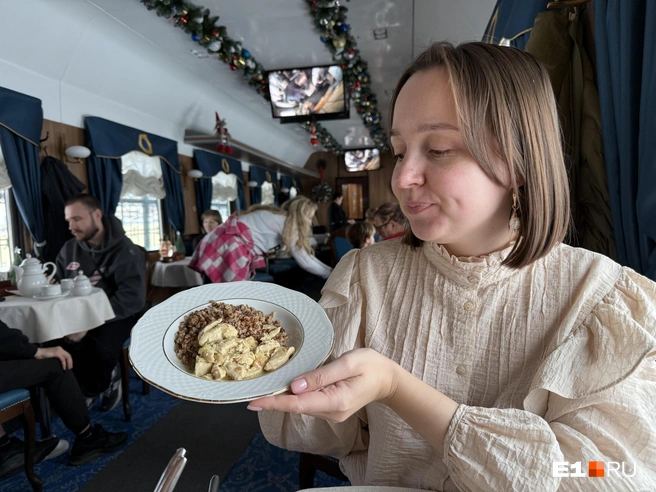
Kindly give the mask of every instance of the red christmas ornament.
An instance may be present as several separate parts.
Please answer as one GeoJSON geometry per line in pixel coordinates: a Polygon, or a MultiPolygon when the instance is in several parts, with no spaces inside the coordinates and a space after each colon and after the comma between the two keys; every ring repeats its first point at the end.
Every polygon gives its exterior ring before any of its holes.
{"type": "Polygon", "coordinates": [[[314,123],[311,124],[310,135],[310,143],[313,147],[318,145],[318,139],[316,136],[316,128],[314,123]]]}
{"type": "Polygon", "coordinates": [[[211,31],[211,35],[214,37],[218,37],[219,34],[217,30],[215,29],[211,31]]]}
{"type": "Polygon", "coordinates": [[[183,16],[182,18],[181,16],[181,21],[185,24],[189,23],[188,22],[188,18],[187,16],[183,16]]]}
{"type": "Polygon", "coordinates": [[[215,112],[216,123],[215,127],[217,138],[219,139],[219,143],[217,146],[217,151],[220,153],[225,153],[229,155],[232,153],[232,149],[230,145],[230,141],[231,137],[228,131],[226,121],[226,120],[221,120],[217,112],[215,112]]]}
{"type": "Polygon", "coordinates": [[[231,64],[230,67],[231,70],[233,71],[237,70],[237,67],[236,66],[231,64]]]}

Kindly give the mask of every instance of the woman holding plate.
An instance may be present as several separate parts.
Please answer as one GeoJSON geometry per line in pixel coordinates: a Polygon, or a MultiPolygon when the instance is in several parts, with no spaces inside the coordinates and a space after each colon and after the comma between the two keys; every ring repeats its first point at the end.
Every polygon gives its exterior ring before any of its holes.
{"type": "Polygon", "coordinates": [[[453,46],[439,43],[425,50],[401,76],[392,101],[391,144],[397,158],[391,185],[411,226],[404,237],[350,252],[340,262],[324,288],[321,303],[336,330],[332,362],[292,381],[291,393],[252,401],[248,408],[259,411],[263,433],[270,442],[293,450],[336,456],[352,484],[392,485],[437,490],[656,490],[656,283],[596,253],[563,245],[570,219],[567,176],[560,139],[557,109],[547,71],[530,55],[513,48],[474,43],[453,46]],[[588,462],[621,463],[626,477],[609,472],[603,480],[588,477],[588,462]],[[574,469],[584,470],[585,478],[566,477],[574,469]]]}

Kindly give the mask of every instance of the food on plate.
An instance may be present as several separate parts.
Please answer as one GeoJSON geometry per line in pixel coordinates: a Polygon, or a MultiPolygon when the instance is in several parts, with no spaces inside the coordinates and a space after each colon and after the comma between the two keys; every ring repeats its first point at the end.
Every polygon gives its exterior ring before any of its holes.
{"type": "Polygon", "coordinates": [[[196,376],[212,380],[240,380],[249,379],[277,369],[286,363],[294,353],[294,347],[287,347],[288,335],[277,320],[273,320],[274,313],[267,315],[260,311],[245,305],[235,306],[228,304],[211,301],[208,307],[192,312],[181,322],[175,338],[175,352],[178,358],[193,371],[196,376]]]}

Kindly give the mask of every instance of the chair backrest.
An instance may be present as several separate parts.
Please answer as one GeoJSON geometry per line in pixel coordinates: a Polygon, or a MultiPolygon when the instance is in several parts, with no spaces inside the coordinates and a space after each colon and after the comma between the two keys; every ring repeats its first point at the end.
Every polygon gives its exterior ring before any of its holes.
{"type": "Polygon", "coordinates": [[[332,254],[333,266],[335,266],[342,256],[352,249],[352,247],[346,238],[346,227],[344,227],[332,232],[328,241],[328,245],[330,246],[332,254]],[[340,245],[338,251],[338,244],[340,245]]]}
{"type": "Polygon", "coordinates": [[[344,255],[350,251],[353,247],[349,241],[345,238],[339,237],[334,237],[334,243],[336,251],[337,258],[338,262],[344,255]]]}

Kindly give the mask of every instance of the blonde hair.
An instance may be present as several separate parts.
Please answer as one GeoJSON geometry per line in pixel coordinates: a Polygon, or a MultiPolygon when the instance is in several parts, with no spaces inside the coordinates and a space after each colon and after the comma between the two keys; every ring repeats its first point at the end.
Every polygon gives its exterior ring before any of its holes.
{"type": "MultiPolygon", "coordinates": [[[[396,87],[391,101],[390,124],[392,129],[394,107],[398,96],[405,83],[416,73],[443,67],[448,75],[454,96],[458,118],[458,124],[469,152],[491,179],[501,185],[505,185],[491,164],[500,157],[507,165],[510,184],[519,201],[520,231],[521,240],[517,242],[503,264],[517,268],[528,265],[547,254],[554,246],[563,241],[567,233],[570,219],[569,188],[562,149],[557,109],[547,70],[532,55],[513,48],[476,42],[462,44],[456,47],[448,43],[435,43],[418,56],[401,77],[396,87]],[[517,187],[518,178],[525,184],[517,187]]],[[[423,243],[407,228],[404,242],[418,248],[423,243]]]]}
{"type": "Polygon", "coordinates": [[[288,250],[295,246],[313,255],[314,253],[310,245],[311,227],[310,221],[314,216],[318,207],[317,204],[306,197],[301,196],[294,198],[289,205],[284,227],[283,232],[283,241],[288,250]]]}
{"type": "Polygon", "coordinates": [[[267,211],[273,213],[285,215],[285,211],[276,206],[272,205],[256,204],[250,206],[246,211],[241,214],[246,215],[254,212],[261,211],[267,211]]]}
{"type": "Polygon", "coordinates": [[[375,227],[371,223],[367,222],[356,222],[356,223],[349,225],[346,230],[346,235],[350,243],[356,248],[362,248],[366,240],[371,237],[375,236],[375,227]]]}

